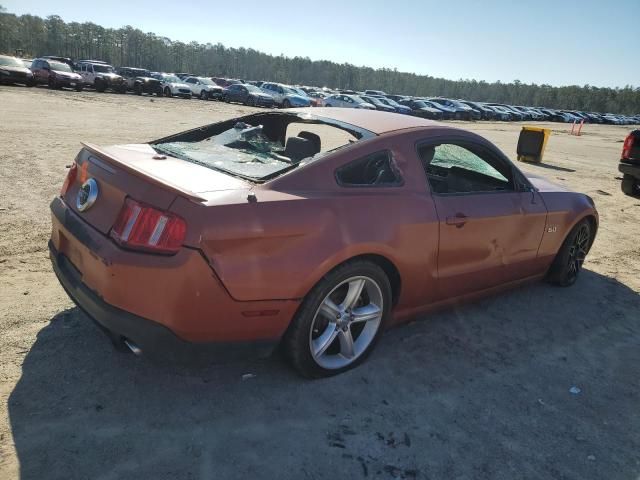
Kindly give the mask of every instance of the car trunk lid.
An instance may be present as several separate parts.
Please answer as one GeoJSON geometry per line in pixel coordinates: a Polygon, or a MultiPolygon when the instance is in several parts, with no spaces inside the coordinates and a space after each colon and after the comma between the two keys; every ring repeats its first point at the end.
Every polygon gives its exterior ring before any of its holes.
{"type": "Polygon", "coordinates": [[[77,168],[76,176],[63,196],[66,203],[86,221],[102,233],[107,234],[115,222],[127,196],[160,209],[168,210],[176,197],[180,196],[197,203],[204,203],[214,194],[224,191],[250,188],[250,184],[243,180],[205,167],[163,154],[159,154],[148,144],[121,145],[108,147],[101,147],[91,144],[83,144],[84,148],[76,158],[77,168]],[[90,178],[94,179],[97,185],[98,193],[93,205],[83,209],[78,203],[79,192],[83,184],[90,178]]]}

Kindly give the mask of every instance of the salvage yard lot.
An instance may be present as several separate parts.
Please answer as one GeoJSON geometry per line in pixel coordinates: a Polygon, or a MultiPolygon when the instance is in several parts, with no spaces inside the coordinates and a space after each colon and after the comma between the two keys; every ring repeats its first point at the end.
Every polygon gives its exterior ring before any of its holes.
{"type": "MultiPolygon", "coordinates": [[[[570,126],[554,124],[543,165],[522,165],[523,169],[593,196],[602,218],[598,236],[577,284],[568,290],[538,283],[480,302],[437,313],[386,333],[370,359],[359,368],[336,377],[312,382],[301,379],[278,358],[198,369],[156,366],[142,358],[116,353],[88,319],[72,304],[55,279],[48,260],[49,206],[83,140],[103,145],[144,141],[248,112],[250,108],[216,102],[0,87],[0,478],[155,478],[273,478],[310,479],[333,478],[551,478],[636,479],[640,474],[640,294],[640,201],[621,194],[616,164],[629,127],[585,125],[581,137],[569,136],[570,126]]],[[[453,122],[489,138],[513,158],[521,123],[453,122]]]]}

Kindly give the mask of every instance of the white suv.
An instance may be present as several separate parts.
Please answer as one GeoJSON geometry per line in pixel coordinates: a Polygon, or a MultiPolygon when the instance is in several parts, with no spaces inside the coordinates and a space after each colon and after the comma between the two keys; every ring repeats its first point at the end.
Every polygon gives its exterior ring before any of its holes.
{"type": "Polygon", "coordinates": [[[221,99],[223,89],[209,78],[203,77],[187,77],[184,81],[189,87],[193,95],[198,97],[203,100],[212,99],[221,99]]]}
{"type": "Polygon", "coordinates": [[[105,62],[94,60],[81,60],[76,63],[76,71],[81,75],[83,84],[90,87],[94,88],[99,92],[103,92],[109,88],[119,93],[125,93],[127,89],[126,83],[123,77],[115,73],[114,68],[105,62]]]}
{"type": "Polygon", "coordinates": [[[190,99],[192,95],[191,87],[175,75],[171,74],[159,73],[157,74],[152,74],[152,77],[160,80],[163,94],[167,97],[177,96],[190,99]]]}

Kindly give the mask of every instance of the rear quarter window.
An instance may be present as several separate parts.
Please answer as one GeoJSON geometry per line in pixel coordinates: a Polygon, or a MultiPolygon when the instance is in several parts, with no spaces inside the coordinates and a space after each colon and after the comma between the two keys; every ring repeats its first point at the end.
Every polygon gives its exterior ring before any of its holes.
{"type": "Polygon", "coordinates": [[[393,160],[389,151],[381,151],[353,161],[337,169],[335,173],[336,180],[339,185],[345,187],[390,187],[399,186],[403,184],[402,178],[393,160]]]}

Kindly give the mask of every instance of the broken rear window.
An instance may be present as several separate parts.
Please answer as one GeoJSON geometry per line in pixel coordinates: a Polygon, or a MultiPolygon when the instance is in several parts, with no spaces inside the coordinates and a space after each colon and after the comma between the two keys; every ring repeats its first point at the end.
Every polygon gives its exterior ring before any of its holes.
{"type": "Polygon", "coordinates": [[[292,169],[300,168],[334,150],[363,138],[373,136],[371,132],[330,120],[323,121],[308,114],[291,114],[269,113],[251,115],[243,118],[211,125],[172,136],[152,143],[153,148],[159,152],[229,174],[257,182],[262,182],[276,177],[292,169]]]}

